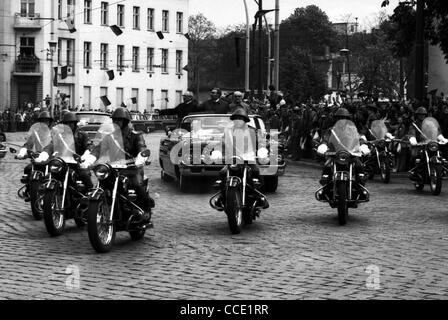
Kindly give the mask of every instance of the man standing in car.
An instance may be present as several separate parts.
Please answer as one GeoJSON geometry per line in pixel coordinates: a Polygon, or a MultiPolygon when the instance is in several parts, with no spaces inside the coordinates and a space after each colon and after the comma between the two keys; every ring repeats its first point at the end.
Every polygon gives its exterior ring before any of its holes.
{"type": "Polygon", "coordinates": [[[192,113],[198,112],[198,103],[194,98],[193,94],[191,91],[187,91],[183,94],[183,98],[184,102],[180,104],[176,107],[172,109],[168,109],[162,110],[159,111],[159,115],[177,115],[177,125],[179,125],[182,121],[182,119],[192,113]]]}
{"type": "Polygon", "coordinates": [[[221,99],[222,91],[218,88],[213,88],[210,92],[210,96],[211,98],[200,105],[198,109],[201,112],[208,112],[216,114],[226,114],[230,112],[230,109],[229,104],[225,101],[221,99]]]}

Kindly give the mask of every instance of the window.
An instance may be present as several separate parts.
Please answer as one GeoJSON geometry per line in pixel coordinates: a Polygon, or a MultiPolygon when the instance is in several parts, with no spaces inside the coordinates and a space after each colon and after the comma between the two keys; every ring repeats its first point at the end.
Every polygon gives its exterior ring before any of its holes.
{"type": "Polygon", "coordinates": [[[117,8],[117,25],[120,27],[124,27],[125,23],[125,6],[123,5],[118,5],[117,8]]]}
{"type": "Polygon", "coordinates": [[[133,7],[133,29],[135,29],[139,30],[140,28],[140,7],[133,7]]]}
{"type": "Polygon", "coordinates": [[[124,46],[122,45],[118,45],[117,48],[117,69],[120,71],[124,70],[124,46]]]}
{"type": "Polygon", "coordinates": [[[167,109],[168,105],[168,90],[161,90],[161,109],[167,109]]]}
{"type": "Polygon", "coordinates": [[[91,24],[92,22],[92,1],[90,0],[85,0],[84,3],[84,23],[87,24],[91,24]]]}
{"type": "Polygon", "coordinates": [[[117,88],[116,91],[116,107],[122,106],[121,105],[124,101],[124,89],[122,88],[117,88]]]}
{"type": "Polygon", "coordinates": [[[91,68],[91,42],[84,42],[84,68],[91,68]]]}
{"type": "Polygon", "coordinates": [[[177,12],[176,25],[176,32],[179,33],[183,33],[183,13],[181,12],[177,12]]]}
{"type": "Polygon", "coordinates": [[[91,102],[91,87],[89,86],[84,86],[84,90],[83,101],[84,107],[88,110],[90,110],[91,102]]]}
{"type": "Polygon", "coordinates": [[[135,72],[139,72],[139,47],[133,47],[132,53],[133,51],[132,64],[132,71],[135,72]]]}
{"type": "Polygon", "coordinates": [[[150,8],[149,7],[148,12],[147,29],[150,31],[154,31],[154,9],[150,8]]]}
{"type": "Polygon", "coordinates": [[[162,13],[162,31],[165,32],[169,32],[169,11],[165,10],[163,10],[162,13]]]}
{"type": "Polygon", "coordinates": [[[174,105],[178,106],[181,102],[182,104],[182,96],[183,92],[181,91],[176,91],[176,104],[174,105]]]}
{"type": "Polygon", "coordinates": [[[57,51],[58,59],[58,65],[61,65],[62,61],[62,39],[59,38],[58,41],[57,51]]]}
{"type": "Polygon", "coordinates": [[[161,63],[162,73],[168,73],[168,49],[161,49],[162,55],[162,61],[161,63]]]}
{"type": "Polygon", "coordinates": [[[154,106],[154,90],[152,89],[147,89],[147,110],[151,112],[154,106]]]}
{"type": "Polygon", "coordinates": [[[176,74],[182,74],[182,60],[183,52],[181,50],[177,50],[176,53],[176,74]]]}
{"type": "Polygon", "coordinates": [[[153,72],[154,72],[154,48],[147,48],[147,67],[148,73],[153,72]]]}
{"type": "Polygon", "coordinates": [[[104,25],[108,25],[109,20],[108,17],[109,13],[108,8],[109,10],[108,6],[109,6],[107,2],[101,2],[101,24],[104,25]]]}
{"type": "Polygon", "coordinates": [[[23,17],[34,17],[35,13],[35,0],[21,0],[21,10],[20,15],[23,17]]]}
{"type": "Polygon", "coordinates": [[[58,0],[58,19],[61,20],[62,20],[62,0],[58,0]]]}
{"type": "Polygon", "coordinates": [[[101,69],[107,69],[108,67],[108,44],[103,44],[102,42],[101,46],[100,59],[101,69]]]}
{"type": "Polygon", "coordinates": [[[133,88],[131,94],[132,94],[131,98],[136,98],[136,104],[133,105],[135,105],[135,109],[133,110],[138,110],[139,102],[139,89],[133,88]]]}
{"type": "Polygon", "coordinates": [[[35,55],[35,39],[32,37],[21,37],[20,40],[20,54],[19,59],[22,58],[34,57],[35,55]]]}
{"type": "Polygon", "coordinates": [[[74,44],[74,40],[72,39],[67,39],[67,41],[66,46],[67,44],[66,51],[66,65],[72,67],[74,66],[74,44]]]}
{"type": "MultiPolygon", "coordinates": [[[[100,87],[100,96],[107,96],[108,94],[108,88],[106,87],[100,87]]],[[[108,108],[102,103],[104,107],[104,109],[108,108]]]]}
{"type": "Polygon", "coordinates": [[[73,21],[74,23],[75,15],[75,0],[67,0],[67,20],[69,19],[73,21]]]}

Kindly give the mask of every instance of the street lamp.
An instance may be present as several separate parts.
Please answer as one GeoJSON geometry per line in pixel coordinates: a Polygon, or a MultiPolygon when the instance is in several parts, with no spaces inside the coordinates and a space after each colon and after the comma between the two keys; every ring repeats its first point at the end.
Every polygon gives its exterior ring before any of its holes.
{"type": "Polygon", "coordinates": [[[50,113],[53,118],[54,116],[54,106],[53,87],[54,74],[53,63],[53,57],[55,52],[57,48],[57,42],[52,40],[48,42],[50,47],[50,60],[51,68],[50,87],[50,95],[51,99],[50,108],[50,113]]]}

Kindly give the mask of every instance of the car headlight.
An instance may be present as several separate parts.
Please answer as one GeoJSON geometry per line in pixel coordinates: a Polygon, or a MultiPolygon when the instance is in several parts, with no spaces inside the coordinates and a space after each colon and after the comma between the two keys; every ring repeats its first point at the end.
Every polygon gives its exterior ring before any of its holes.
{"type": "Polygon", "coordinates": [[[438,143],[436,142],[431,142],[429,143],[428,144],[428,150],[432,152],[434,152],[438,151],[439,147],[438,143]]]}
{"type": "Polygon", "coordinates": [[[210,159],[215,162],[216,161],[218,161],[222,159],[223,157],[222,152],[218,150],[214,150],[211,154],[211,155],[210,159]]]}
{"type": "Polygon", "coordinates": [[[105,165],[99,165],[94,171],[94,173],[98,180],[102,181],[108,178],[110,174],[110,169],[105,165]]]}
{"type": "Polygon", "coordinates": [[[49,171],[53,174],[57,174],[61,172],[64,166],[64,163],[59,159],[54,159],[49,162],[49,171]]]}
{"type": "Polygon", "coordinates": [[[267,148],[263,147],[257,151],[257,156],[259,163],[263,165],[264,164],[268,164],[269,162],[269,152],[267,148]]]}

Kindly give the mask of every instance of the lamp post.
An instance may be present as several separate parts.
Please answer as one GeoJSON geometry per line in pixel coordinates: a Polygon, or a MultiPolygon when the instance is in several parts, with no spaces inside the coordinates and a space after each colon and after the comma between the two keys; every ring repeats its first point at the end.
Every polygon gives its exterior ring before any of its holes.
{"type": "Polygon", "coordinates": [[[50,95],[51,99],[50,106],[50,113],[53,118],[54,116],[54,105],[53,86],[53,81],[55,76],[53,66],[53,57],[57,47],[57,42],[55,41],[49,41],[50,51],[50,60],[51,70],[50,75],[51,73],[50,82],[50,95]]]}
{"type": "Polygon", "coordinates": [[[246,16],[246,42],[245,63],[245,90],[247,93],[250,89],[249,81],[250,81],[249,77],[250,73],[250,35],[249,16],[248,9],[246,0],[243,0],[245,8],[246,16]]]}
{"type": "Polygon", "coordinates": [[[340,52],[341,55],[346,55],[347,61],[347,69],[349,85],[349,94],[351,98],[352,85],[351,87],[351,80],[350,63],[350,50],[345,48],[343,49],[341,49],[340,52]]]}

